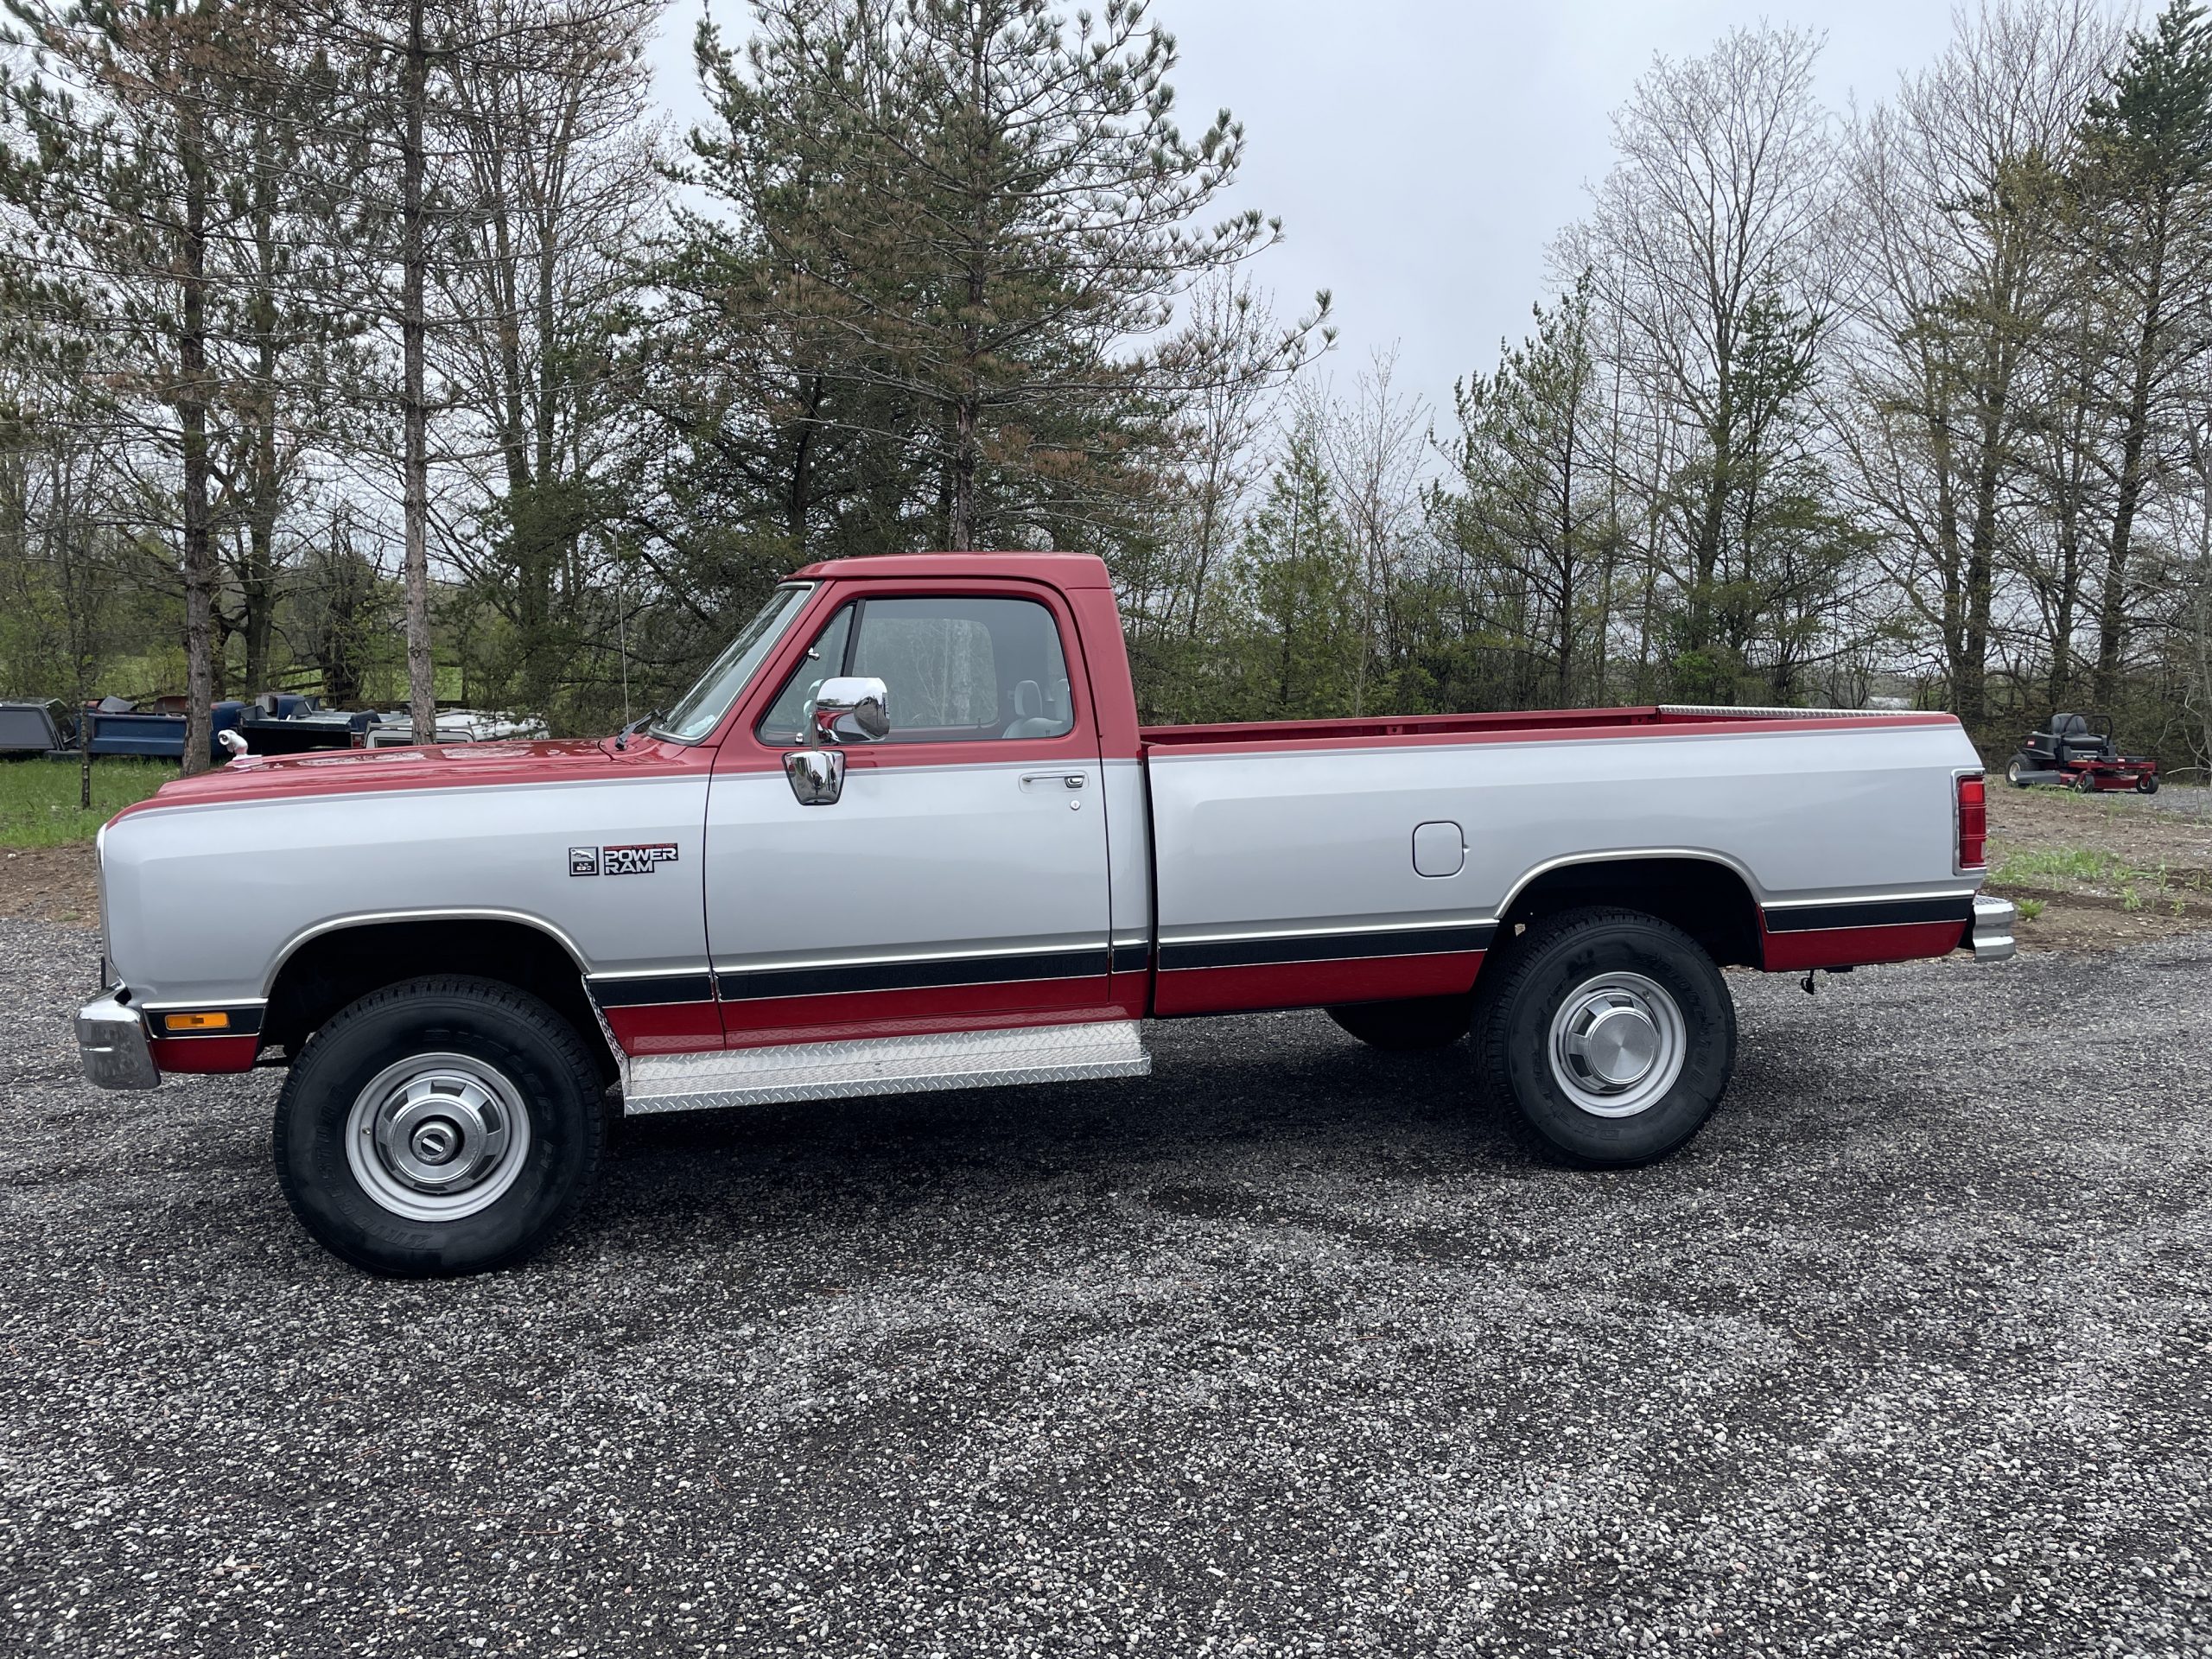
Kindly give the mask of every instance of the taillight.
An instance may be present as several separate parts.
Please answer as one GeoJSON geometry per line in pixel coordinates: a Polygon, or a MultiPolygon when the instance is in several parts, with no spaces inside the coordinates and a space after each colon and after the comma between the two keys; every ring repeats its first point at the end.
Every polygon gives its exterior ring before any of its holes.
{"type": "Polygon", "coordinates": [[[1981,870],[1986,868],[1987,813],[1985,778],[1980,774],[1961,774],[1956,779],[1956,863],[1959,873],[1981,870]]]}

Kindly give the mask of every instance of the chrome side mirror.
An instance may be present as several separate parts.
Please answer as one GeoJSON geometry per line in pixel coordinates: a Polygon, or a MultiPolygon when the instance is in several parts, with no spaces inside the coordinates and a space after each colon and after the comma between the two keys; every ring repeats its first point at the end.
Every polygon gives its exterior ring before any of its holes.
{"type": "Polygon", "coordinates": [[[834,677],[823,681],[811,701],[808,726],[810,743],[817,746],[823,742],[880,741],[891,730],[887,688],[881,679],[871,677],[834,677]]]}
{"type": "Polygon", "coordinates": [[[784,766],[797,801],[803,805],[833,804],[841,798],[846,758],[840,749],[804,748],[787,752],[784,756],[784,766]]]}
{"type": "Polygon", "coordinates": [[[882,741],[890,731],[887,688],[880,677],[840,677],[823,680],[810,704],[804,721],[808,747],[785,753],[783,764],[796,799],[803,805],[834,804],[841,798],[846,757],[836,745],[847,742],[882,741]]]}

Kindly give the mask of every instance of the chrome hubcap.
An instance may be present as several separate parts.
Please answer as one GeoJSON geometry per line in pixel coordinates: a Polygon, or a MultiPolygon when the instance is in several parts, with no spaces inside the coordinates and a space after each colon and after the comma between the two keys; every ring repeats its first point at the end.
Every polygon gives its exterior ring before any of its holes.
{"type": "Polygon", "coordinates": [[[510,1188],[529,1155],[531,1118],[514,1084],[497,1070],[472,1056],[432,1052],[410,1058],[383,1070],[359,1092],[348,1114],[346,1144],[349,1166],[365,1192],[382,1208],[412,1220],[453,1221],[477,1213],[494,1203],[510,1188]]]}
{"type": "Polygon", "coordinates": [[[1643,1111],[1665,1096],[1679,1077],[1687,1057],[1686,1024],[1670,993],[1647,976],[1626,972],[1608,972],[1585,982],[1568,993],[1552,1020],[1548,1054],[1555,1082],[1580,1109],[1599,1116],[1624,1117],[1643,1111]]]}

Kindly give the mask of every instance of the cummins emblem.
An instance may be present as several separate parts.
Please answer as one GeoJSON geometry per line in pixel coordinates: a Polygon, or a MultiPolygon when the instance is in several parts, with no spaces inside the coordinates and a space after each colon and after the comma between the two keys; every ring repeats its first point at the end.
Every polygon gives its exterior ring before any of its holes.
{"type": "Polygon", "coordinates": [[[651,874],[660,862],[677,861],[679,849],[673,842],[603,847],[571,847],[569,852],[569,874],[575,876],[651,874]]]}

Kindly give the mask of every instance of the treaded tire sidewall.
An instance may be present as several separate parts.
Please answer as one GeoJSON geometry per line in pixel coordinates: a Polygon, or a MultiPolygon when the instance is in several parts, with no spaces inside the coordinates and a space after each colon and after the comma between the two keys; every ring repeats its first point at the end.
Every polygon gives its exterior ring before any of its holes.
{"type": "Polygon", "coordinates": [[[290,1069],[276,1113],[274,1151],[279,1181],[295,1213],[319,1243],[356,1267],[392,1276],[441,1276],[486,1270],[518,1262],[543,1245],[577,1208],[596,1168],[604,1128],[595,1073],[572,1027],[538,999],[497,982],[454,977],[417,981],[379,990],[346,1007],[315,1033],[290,1069]],[[466,1053],[494,1066],[513,1083],[531,1116],[531,1143],[524,1166],[508,1191],[485,1211],[454,1222],[417,1222],[387,1211],[363,1190],[349,1166],[344,1142],[347,1116],[355,1097],[380,1070],[412,1054],[436,1051],[466,1053]]]}
{"type": "Polygon", "coordinates": [[[1572,1164],[1592,1167],[1630,1167],[1662,1158],[1691,1139],[1719,1105],[1732,1076],[1736,1042],[1735,1014],[1724,977],[1690,937],[1663,921],[1634,912],[1586,910],[1562,914],[1534,926],[1514,944],[1477,1014],[1478,1059],[1485,1088],[1511,1102],[1525,1128],[1542,1149],[1572,1164]],[[1605,1118],[1583,1110],[1560,1088],[1548,1058],[1551,1020],[1569,991],[1608,969],[1643,974],[1669,990],[1683,1016],[1688,1052],[1681,1076],[1662,1099],[1632,1117],[1605,1118]]]}

